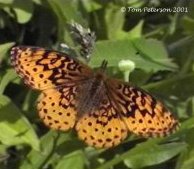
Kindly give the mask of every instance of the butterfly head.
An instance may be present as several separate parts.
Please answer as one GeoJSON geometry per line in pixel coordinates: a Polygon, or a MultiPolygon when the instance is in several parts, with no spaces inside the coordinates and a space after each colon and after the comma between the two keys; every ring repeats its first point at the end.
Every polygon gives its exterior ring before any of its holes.
{"type": "Polygon", "coordinates": [[[98,80],[102,80],[106,79],[105,71],[106,71],[107,66],[108,62],[105,60],[104,59],[100,67],[96,73],[96,76],[95,76],[98,80]]]}

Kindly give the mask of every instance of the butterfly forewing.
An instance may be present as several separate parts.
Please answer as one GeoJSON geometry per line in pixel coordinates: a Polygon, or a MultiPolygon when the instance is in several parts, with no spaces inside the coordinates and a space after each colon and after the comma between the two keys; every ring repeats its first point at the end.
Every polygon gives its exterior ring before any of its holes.
{"type": "Polygon", "coordinates": [[[132,132],[138,135],[140,135],[144,137],[157,137],[164,136],[168,135],[172,133],[179,127],[179,123],[173,115],[161,102],[157,100],[146,92],[142,90],[135,87],[133,87],[127,83],[122,82],[118,80],[112,79],[110,79],[106,82],[108,87],[109,93],[111,96],[117,108],[117,110],[120,114],[128,129],[132,132]]]}
{"type": "Polygon", "coordinates": [[[92,71],[88,66],[81,63],[70,57],[66,54],[50,50],[45,50],[44,48],[20,46],[21,47],[16,47],[12,48],[11,53],[11,63],[14,67],[17,73],[23,78],[25,83],[31,87],[40,90],[44,90],[50,88],[52,88],[63,85],[63,84],[83,80],[91,76],[92,75],[92,71]]]}

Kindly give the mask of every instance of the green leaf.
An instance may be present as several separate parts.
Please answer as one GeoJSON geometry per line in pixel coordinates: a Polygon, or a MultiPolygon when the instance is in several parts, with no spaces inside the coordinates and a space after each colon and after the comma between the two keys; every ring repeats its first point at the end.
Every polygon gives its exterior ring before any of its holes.
{"type": "Polygon", "coordinates": [[[75,151],[67,155],[63,156],[57,165],[55,169],[84,169],[85,157],[82,151],[78,150],[79,151],[75,151]]]}
{"type": "Polygon", "coordinates": [[[157,145],[155,144],[151,145],[137,146],[135,149],[131,150],[131,152],[128,157],[128,158],[124,160],[124,163],[130,168],[141,168],[147,166],[156,165],[168,160],[175,156],[181,152],[186,148],[186,144],[182,143],[170,143],[168,144],[161,145],[157,145]]]}
{"type": "Polygon", "coordinates": [[[128,2],[127,0],[127,5],[135,8],[139,8],[143,6],[143,4],[147,3],[145,1],[133,0],[129,0],[128,2]]]}
{"type": "Polygon", "coordinates": [[[118,30],[117,35],[118,36],[113,39],[119,39],[117,40],[122,39],[127,39],[131,40],[133,39],[140,38],[142,37],[142,33],[143,25],[144,21],[142,20],[140,20],[138,24],[129,31],[127,32],[123,30],[118,30]]]}
{"type": "Polygon", "coordinates": [[[24,23],[28,22],[31,18],[32,17],[34,8],[32,0],[26,0],[24,4],[24,1],[22,0],[15,0],[12,5],[14,11],[15,11],[17,18],[18,23],[24,24],[24,23]]]}
{"type": "Polygon", "coordinates": [[[84,7],[87,11],[87,12],[91,12],[99,9],[103,7],[102,6],[100,3],[94,1],[88,0],[82,0],[82,3],[84,7]]]}
{"type": "Polygon", "coordinates": [[[64,28],[65,26],[65,22],[64,22],[66,19],[64,16],[62,11],[60,5],[58,5],[57,1],[49,0],[48,1],[48,2],[50,5],[54,13],[56,14],[57,18],[57,22],[58,26],[57,24],[58,32],[57,30],[58,41],[60,42],[64,40],[64,36],[65,32],[64,28]]]}
{"type": "Polygon", "coordinates": [[[11,4],[15,1],[13,0],[5,0],[7,1],[3,0],[0,0],[0,3],[8,5],[6,4],[11,4]]]}
{"type": "Polygon", "coordinates": [[[182,21],[183,28],[185,29],[185,33],[191,35],[189,34],[193,35],[194,31],[194,19],[190,17],[186,16],[184,16],[181,21],[182,21]]]}
{"type": "Polygon", "coordinates": [[[38,150],[39,148],[39,141],[36,134],[34,130],[26,118],[22,115],[17,107],[13,104],[9,98],[3,95],[0,95],[0,133],[1,133],[0,137],[0,141],[4,144],[9,145],[26,144],[31,145],[32,148],[38,150]]]}
{"type": "Polygon", "coordinates": [[[172,143],[160,145],[157,144],[158,140],[156,139],[152,140],[152,139],[146,142],[138,144],[136,147],[128,151],[105,163],[96,169],[107,169],[123,161],[127,167],[136,169],[145,167],[146,166],[150,166],[154,165],[159,164],[170,159],[178,154],[186,148],[186,144],[184,143],[172,143]]]}
{"type": "Polygon", "coordinates": [[[58,31],[58,41],[60,42],[64,42],[65,39],[66,41],[66,43],[70,41],[70,33],[66,31],[67,29],[67,23],[69,23],[72,21],[73,21],[77,22],[81,24],[81,23],[85,23],[85,21],[83,18],[81,13],[78,9],[78,2],[76,1],[58,0],[48,0],[48,2],[53,10],[57,17],[57,21],[58,25],[57,27],[58,31]]]}
{"type": "Polygon", "coordinates": [[[71,139],[69,133],[64,133],[60,135],[56,132],[54,131],[50,131],[42,137],[40,143],[41,146],[41,150],[39,151],[35,150],[31,150],[27,156],[27,159],[23,161],[20,167],[20,169],[33,169],[44,168],[44,165],[48,165],[48,161],[51,159],[55,152],[55,150],[59,143],[60,145],[62,141],[63,142],[67,141],[71,139]]]}
{"type": "Polygon", "coordinates": [[[133,43],[135,47],[138,51],[140,53],[141,57],[144,57],[145,59],[150,61],[150,62],[158,64],[158,66],[163,66],[167,68],[165,69],[172,70],[173,70],[177,68],[176,64],[172,62],[170,58],[168,57],[167,50],[165,48],[163,43],[162,42],[155,39],[145,39],[141,38],[143,39],[137,39],[133,41],[133,43]]]}
{"type": "Polygon", "coordinates": [[[181,130],[189,129],[194,128],[194,117],[192,117],[184,121],[181,125],[181,130]]]}
{"type": "Polygon", "coordinates": [[[114,39],[119,37],[118,34],[118,33],[122,31],[122,29],[124,22],[124,13],[121,12],[119,7],[112,4],[111,5],[110,3],[108,8],[106,8],[105,20],[107,29],[108,39],[114,39]]]}
{"type": "MultiPolygon", "coordinates": [[[[177,160],[178,164],[177,163],[176,169],[193,169],[194,163],[194,157],[193,159],[194,155],[194,149],[190,149],[189,151],[183,152],[179,159],[177,160]]],[[[193,132],[192,134],[194,134],[193,132]]]]}
{"type": "Polygon", "coordinates": [[[188,97],[190,97],[194,95],[194,74],[192,73],[188,74],[186,74],[179,76],[175,75],[174,77],[171,77],[168,79],[163,80],[163,81],[151,83],[147,85],[141,86],[144,88],[152,91],[156,93],[159,91],[160,95],[175,96],[183,100],[188,99],[188,97]]]}
{"type": "Polygon", "coordinates": [[[17,75],[13,69],[8,69],[6,73],[3,77],[0,82],[0,95],[3,94],[4,91],[7,85],[13,80],[17,77],[17,75]]]}
{"type": "Polygon", "coordinates": [[[1,61],[2,60],[5,58],[6,54],[11,47],[16,43],[13,42],[10,42],[2,44],[0,46],[0,63],[1,61]]]}
{"type": "Polygon", "coordinates": [[[193,146],[194,138],[194,118],[190,118],[192,119],[189,119],[184,122],[183,123],[181,127],[182,132],[181,130],[180,135],[180,136],[184,137],[185,142],[188,144],[188,148],[183,151],[179,157],[177,161],[178,162],[176,166],[176,169],[193,169],[194,163],[194,157],[193,159],[194,153],[194,144],[193,146]]]}
{"type": "Polygon", "coordinates": [[[42,5],[42,1],[40,0],[33,0],[33,2],[39,5],[42,5]]]}
{"type": "MultiPolygon", "coordinates": [[[[65,18],[67,22],[69,22],[73,20],[73,21],[78,22],[83,22],[84,24],[84,21],[82,17],[82,15],[78,9],[78,3],[77,1],[57,0],[58,1],[52,0],[48,0],[48,1],[52,8],[53,7],[54,7],[58,9],[58,11],[54,10],[54,11],[57,15],[58,17],[62,17],[63,19],[65,18]],[[58,14],[62,14],[62,16],[61,16],[58,14]]],[[[65,20],[62,21],[65,22],[65,20]]]]}
{"type": "MultiPolygon", "coordinates": [[[[118,66],[119,61],[124,60],[130,60],[134,62],[136,66],[136,68],[139,68],[149,72],[151,71],[166,70],[174,70],[175,66],[167,57],[167,55],[163,46],[158,40],[157,49],[157,55],[154,59],[153,56],[156,51],[151,47],[149,45],[151,45],[148,40],[148,45],[147,45],[145,41],[144,40],[144,45],[149,46],[149,51],[147,53],[145,48],[145,51],[142,45],[141,47],[141,40],[140,40],[134,43],[136,43],[138,47],[135,47],[131,41],[125,39],[125,40],[110,41],[110,40],[103,41],[99,41],[96,43],[96,47],[92,56],[91,59],[90,65],[93,67],[99,67],[105,58],[108,62],[108,66],[112,66],[114,67],[118,66]],[[137,53],[140,49],[147,57],[142,56],[142,55],[137,53]],[[152,54],[152,49],[153,49],[153,53],[152,54]]],[[[155,43],[155,41],[152,42],[155,43]]]]}
{"type": "Polygon", "coordinates": [[[144,21],[142,20],[140,20],[138,24],[131,30],[128,32],[128,37],[130,37],[130,39],[139,38],[142,36],[142,30],[144,21]]]}
{"type": "MultiPolygon", "coordinates": [[[[7,151],[8,146],[1,144],[0,145],[0,164],[4,163],[2,162],[8,159],[9,157],[9,155],[7,151]]],[[[0,167],[1,169],[1,164],[0,167]]]]}

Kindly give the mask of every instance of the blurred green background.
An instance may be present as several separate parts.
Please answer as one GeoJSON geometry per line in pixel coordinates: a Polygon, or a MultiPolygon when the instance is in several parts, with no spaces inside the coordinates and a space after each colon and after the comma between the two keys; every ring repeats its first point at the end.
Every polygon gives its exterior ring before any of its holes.
{"type": "Polygon", "coordinates": [[[139,169],[143,168],[148,169],[194,169],[194,68],[194,2],[187,0],[111,0],[107,1],[99,0],[0,0],[0,169],[121,169],[139,169]],[[74,44],[67,26],[72,20],[96,32],[97,40],[89,65],[94,68],[99,66],[104,58],[109,61],[108,73],[113,77],[124,79],[124,74],[118,70],[118,63],[122,60],[129,59],[135,63],[136,69],[130,74],[129,81],[134,84],[148,91],[164,102],[167,107],[177,116],[181,123],[181,129],[176,133],[166,138],[156,139],[144,139],[131,134],[128,139],[118,146],[107,150],[97,150],[86,145],[78,139],[74,131],[64,133],[50,130],[45,127],[40,120],[36,108],[36,100],[39,93],[26,87],[10,65],[10,57],[9,50],[14,45],[32,45],[56,49],[59,49],[60,43],[66,43],[72,47],[74,44]],[[142,10],[144,7],[165,8],[170,8],[178,12],[133,12],[127,9],[137,8],[142,10]],[[122,12],[120,7],[125,7],[126,11],[122,12]]]}

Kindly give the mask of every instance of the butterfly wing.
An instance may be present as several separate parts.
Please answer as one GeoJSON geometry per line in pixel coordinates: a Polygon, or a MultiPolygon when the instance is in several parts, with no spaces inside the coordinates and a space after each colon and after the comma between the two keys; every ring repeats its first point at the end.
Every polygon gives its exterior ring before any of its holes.
{"type": "Polygon", "coordinates": [[[42,92],[38,100],[37,108],[39,113],[40,117],[46,125],[52,128],[66,131],[74,126],[76,119],[77,113],[75,109],[75,97],[77,88],[82,81],[88,79],[92,74],[92,70],[88,66],[83,64],[75,59],[70,58],[67,54],[62,53],[50,50],[45,50],[44,48],[23,46],[21,46],[12,48],[11,53],[11,63],[14,67],[17,73],[23,78],[25,83],[29,86],[35,89],[41,90],[42,92]]]}
{"type": "Polygon", "coordinates": [[[109,148],[118,145],[121,141],[125,139],[128,131],[125,124],[121,118],[120,118],[118,113],[111,103],[109,98],[107,96],[101,103],[99,107],[99,108],[92,112],[85,113],[78,121],[76,125],[76,129],[79,137],[80,139],[85,141],[88,145],[93,146],[99,148],[106,147],[104,148],[109,148]]]}
{"type": "Polygon", "coordinates": [[[132,132],[138,135],[140,135],[144,137],[157,137],[169,135],[169,134],[174,132],[179,127],[179,123],[178,122],[170,111],[164,107],[164,105],[146,92],[140,89],[133,87],[126,83],[124,83],[114,79],[110,79],[106,82],[107,84],[110,96],[115,104],[118,110],[117,110],[120,114],[128,129],[132,132]]]}
{"type": "Polygon", "coordinates": [[[12,48],[11,53],[11,63],[14,67],[17,73],[23,78],[25,83],[29,86],[35,89],[42,90],[43,90],[60,86],[66,83],[80,81],[85,79],[92,74],[92,70],[86,65],[85,65],[74,59],[70,58],[67,54],[54,51],[50,50],[45,50],[44,48],[34,47],[22,46],[18,46],[20,47],[16,47],[12,48]]]}
{"type": "Polygon", "coordinates": [[[38,100],[37,108],[39,113],[40,118],[42,119],[46,126],[47,126],[54,129],[66,131],[70,129],[71,128],[73,128],[76,121],[77,115],[76,106],[76,102],[75,98],[77,94],[77,91],[78,85],[77,85],[73,83],[68,83],[61,88],[55,89],[56,88],[44,90],[41,94],[38,100]]]}

